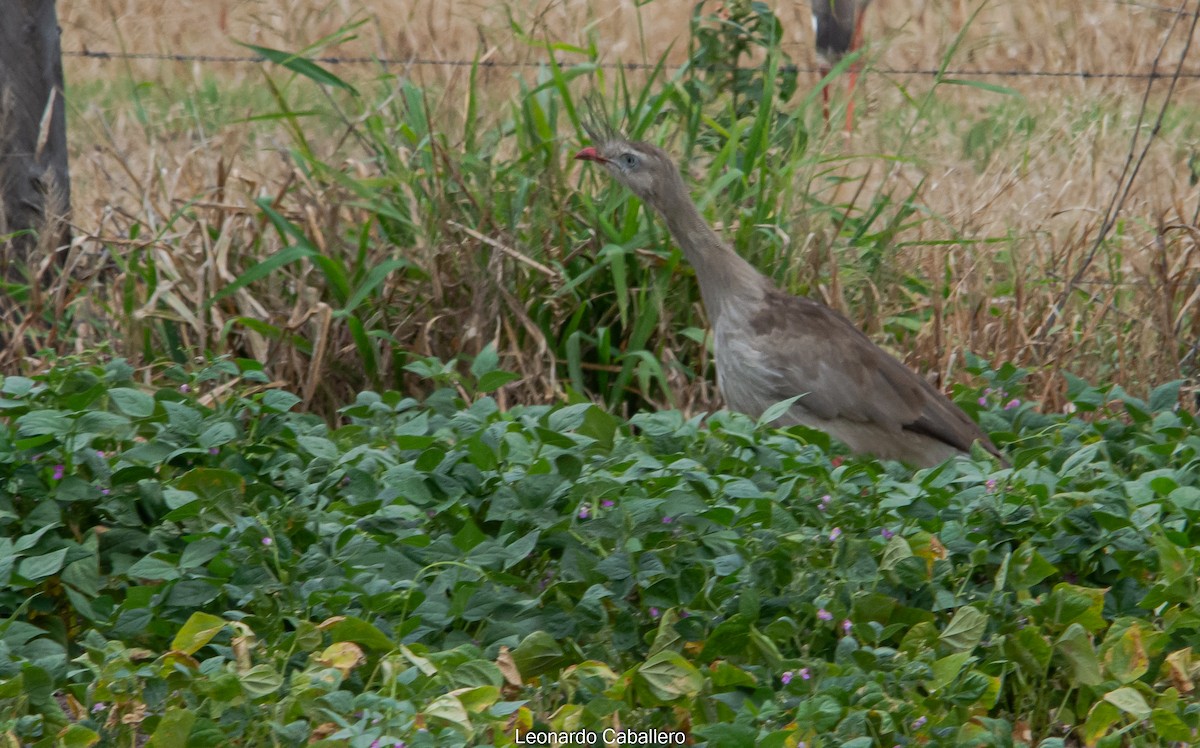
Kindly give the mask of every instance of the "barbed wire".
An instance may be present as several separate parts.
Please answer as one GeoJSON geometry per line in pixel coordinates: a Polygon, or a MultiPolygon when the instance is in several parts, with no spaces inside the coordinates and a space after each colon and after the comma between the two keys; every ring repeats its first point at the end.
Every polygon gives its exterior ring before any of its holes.
{"type": "Polygon", "coordinates": [[[1133,0],[1109,0],[1114,4],[1119,5],[1123,5],[1159,13],[1175,15],[1183,15],[1191,12],[1183,7],[1172,7],[1140,2],[1133,0]]]}
{"type": "MultiPolygon", "coordinates": [[[[901,68],[874,66],[872,70],[879,74],[905,76],[970,76],[1020,78],[1077,78],[1087,80],[1116,79],[1135,80],[1170,79],[1174,74],[1154,71],[1093,71],[1085,70],[1063,71],[1017,69],[975,69],[901,68]]],[[[550,65],[550,60],[515,61],[438,59],[424,58],[391,58],[356,56],[321,56],[303,59],[330,65],[355,65],[472,67],[508,69],[535,68],[550,65]]],[[[92,50],[66,50],[62,56],[102,60],[145,60],[184,63],[260,64],[269,60],[259,55],[209,55],[143,52],[116,52],[92,50]]],[[[585,66],[608,70],[653,70],[659,67],[657,63],[619,62],[577,62],[553,60],[558,67],[567,68],[585,66]]],[[[823,73],[819,67],[789,64],[779,66],[783,73],[823,73]]],[[[739,66],[696,66],[708,72],[730,72],[755,69],[739,66]]],[[[1200,71],[1180,73],[1179,78],[1200,80],[1200,71]]]]}

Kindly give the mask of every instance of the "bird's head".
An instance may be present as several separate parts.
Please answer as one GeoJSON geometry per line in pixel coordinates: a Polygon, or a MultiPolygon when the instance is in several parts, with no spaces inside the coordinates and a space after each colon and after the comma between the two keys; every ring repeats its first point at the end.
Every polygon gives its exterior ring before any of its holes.
{"type": "Polygon", "coordinates": [[[610,131],[601,133],[588,127],[594,145],[582,149],[573,157],[577,160],[592,161],[603,165],[613,177],[649,205],[662,212],[668,200],[677,194],[685,194],[679,171],[669,156],[661,149],[649,143],[628,140],[610,131]]]}

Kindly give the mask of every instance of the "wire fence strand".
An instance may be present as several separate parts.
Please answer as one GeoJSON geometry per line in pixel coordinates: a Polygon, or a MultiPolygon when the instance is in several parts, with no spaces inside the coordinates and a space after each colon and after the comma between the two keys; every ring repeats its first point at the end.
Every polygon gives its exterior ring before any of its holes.
{"type": "MultiPolygon", "coordinates": [[[[938,68],[899,68],[873,65],[873,72],[886,75],[921,77],[947,76],[952,77],[1051,78],[1072,78],[1086,80],[1165,80],[1176,75],[1154,71],[1123,71],[999,69],[964,68],[942,70],[938,68]]],[[[306,59],[328,65],[374,65],[408,67],[472,67],[506,69],[538,68],[550,65],[550,60],[511,61],[414,58],[392,58],[361,56],[321,56],[306,59]]],[[[148,52],[115,52],[99,50],[66,50],[62,56],[106,61],[125,60],[144,60],[181,63],[262,64],[268,59],[257,55],[204,55],[148,52]]],[[[575,61],[555,60],[556,65],[563,68],[582,67],[610,70],[652,70],[658,67],[656,63],[575,61]]],[[[781,71],[792,73],[824,73],[818,66],[794,65],[781,65],[781,71]]],[[[702,70],[726,72],[755,69],[741,66],[702,66],[702,70]]],[[[1200,71],[1183,71],[1177,77],[1183,79],[1200,79],[1200,71]]]]}

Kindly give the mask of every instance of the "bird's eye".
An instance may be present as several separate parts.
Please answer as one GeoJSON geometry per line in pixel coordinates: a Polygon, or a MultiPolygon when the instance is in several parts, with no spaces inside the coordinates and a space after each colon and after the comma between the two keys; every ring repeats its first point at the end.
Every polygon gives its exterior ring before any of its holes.
{"type": "Polygon", "coordinates": [[[638,159],[633,153],[625,153],[620,156],[620,162],[622,167],[628,169],[635,168],[638,164],[638,159]]]}

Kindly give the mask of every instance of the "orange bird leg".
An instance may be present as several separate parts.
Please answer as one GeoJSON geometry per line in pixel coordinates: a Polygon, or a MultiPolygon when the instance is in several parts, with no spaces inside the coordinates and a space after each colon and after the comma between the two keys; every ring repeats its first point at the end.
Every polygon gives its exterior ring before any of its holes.
{"type": "MultiPolygon", "coordinates": [[[[859,74],[860,60],[855,60],[849,69],[848,98],[845,130],[849,134],[853,128],[854,111],[855,105],[854,93],[859,74]]],[[[852,55],[861,46],[863,20],[865,13],[859,11],[855,21],[855,26],[850,45],[849,51],[852,55]]]]}
{"type": "MultiPolygon", "coordinates": [[[[827,81],[822,87],[823,117],[827,127],[830,119],[830,98],[829,83],[827,81]]],[[[823,80],[830,72],[829,68],[821,66],[819,72],[823,80]]]]}

